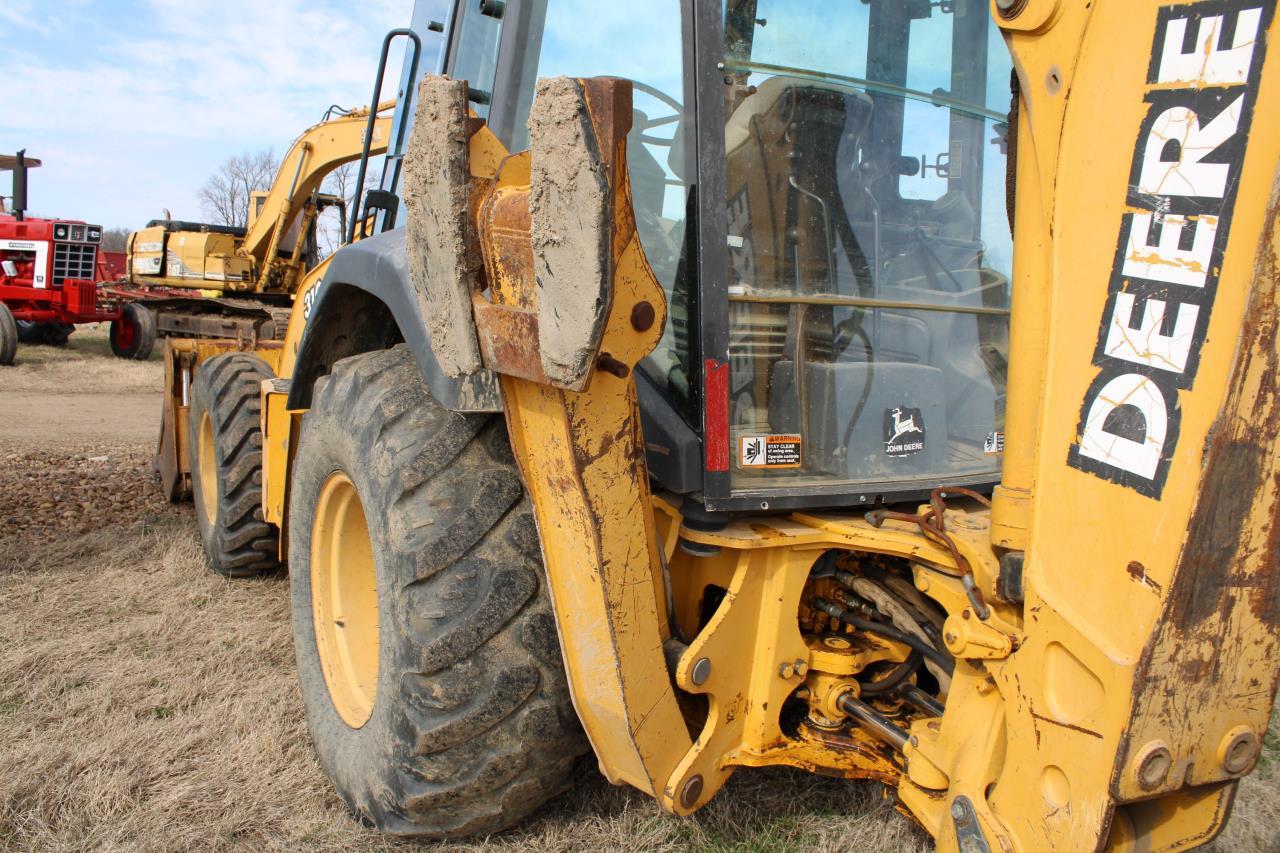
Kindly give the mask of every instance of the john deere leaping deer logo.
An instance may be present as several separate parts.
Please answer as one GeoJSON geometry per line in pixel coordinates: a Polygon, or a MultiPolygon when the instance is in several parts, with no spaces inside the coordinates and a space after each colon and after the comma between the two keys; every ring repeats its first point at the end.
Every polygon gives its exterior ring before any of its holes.
{"type": "Polygon", "coordinates": [[[921,409],[900,406],[885,410],[884,419],[885,453],[890,456],[897,457],[908,456],[923,451],[925,446],[925,428],[921,409]]]}

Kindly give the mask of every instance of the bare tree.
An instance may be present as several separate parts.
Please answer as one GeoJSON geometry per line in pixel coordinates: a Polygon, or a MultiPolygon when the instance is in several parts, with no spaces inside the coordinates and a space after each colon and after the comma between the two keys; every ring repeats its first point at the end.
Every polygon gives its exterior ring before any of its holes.
{"type": "Polygon", "coordinates": [[[104,251],[121,252],[126,251],[127,238],[129,233],[129,229],[123,228],[109,228],[103,230],[101,242],[101,247],[104,251]]]}
{"type": "Polygon", "coordinates": [[[231,156],[209,177],[199,192],[199,197],[205,214],[213,223],[242,227],[247,226],[250,193],[257,190],[268,190],[274,178],[278,164],[271,148],[255,152],[248,152],[231,156]]]}
{"type": "MultiPolygon", "coordinates": [[[[318,231],[322,254],[327,255],[339,248],[345,239],[345,234],[342,228],[343,220],[349,221],[349,217],[355,214],[357,195],[355,186],[358,172],[358,162],[349,162],[335,169],[325,178],[323,192],[343,198],[346,205],[346,218],[340,218],[336,210],[331,208],[322,217],[318,231]]],[[[377,187],[379,171],[369,167],[366,175],[364,191],[377,187]]]]}

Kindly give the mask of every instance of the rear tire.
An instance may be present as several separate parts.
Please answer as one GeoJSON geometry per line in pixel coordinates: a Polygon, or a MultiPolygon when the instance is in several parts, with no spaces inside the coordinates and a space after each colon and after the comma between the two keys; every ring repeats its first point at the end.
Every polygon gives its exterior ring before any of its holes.
{"type": "Polygon", "coordinates": [[[312,407],[303,418],[290,491],[289,540],[295,645],[308,722],[321,763],[343,799],[358,816],[390,834],[446,838],[492,833],[511,827],[568,786],[574,759],[587,748],[570,699],[542,565],[537,531],[500,416],[455,414],[432,400],[409,350],[404,345],[341,360],[316,386],[312,407]],[[350,534],[330,521],[334,492],[353,493],[360,508],[364,558],[349,557],[350,534]],[[356,577],[376,580],[371,604],[362,601],[356,577]],[[376,636],[376,652],[354,641],[376,636]],[[346,594],[339,619],[331,603],[346,594]],[[335,657],[335,643],[348,653],[335,657]]]}
{"type": "Polygon", "coordinates": [[[262,464],[261,405],[261,381],[275,377],[271,369],[261,358],[245,353],[230,353],[212,357],[198,366],[192,383],[189,430],[190,466],[197,521],[210,567],[226,577],[247,577],[278,568],[278,530],[263,520],[261,501],[262,464]]]}
{"type": "Polygon", "coordinates": [[[74,325],[48,322],[17,321],[17,332],[19,343],[54,346],[64,346],[67,342],[70,335],[75,329],[74,325]]]}
{"type": "Polygon", "coordinates": [[[156,337],[156,323],[154,315],[142,305],[137,303],[127,303],[122,308],[121,317],[111,322],[109,335],[112,351],[117,357],[132,360],[147,360],[152,352],[156,337]]]}
{"type": "Polygon", "coordinates": [[[49,346],[62,347],[66,345],[70,336],[75,331],[75,325],[51,322],[39,324],[37,331],[39,341],[49,346]]]}
{"type": "Polygon", "coordinates": [[[29,344],[42,343],[39,329],[39,324],[29,321],[24,321],[20,320],[16,321],[18,341],[21,343],[29,344]]]}
{"type": "Polygon", "coordinates": [[[18,327],[11,311],[6,305],[0,302],[0,366],[7,366],[12,365],[15,357],[18,340],[18,327]]]}

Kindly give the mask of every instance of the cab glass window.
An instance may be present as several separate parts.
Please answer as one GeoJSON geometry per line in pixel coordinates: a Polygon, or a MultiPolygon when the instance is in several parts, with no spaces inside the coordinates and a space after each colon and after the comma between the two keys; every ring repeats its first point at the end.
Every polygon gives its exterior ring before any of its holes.
{"type": "Polygon", "coordinates": [[[732,488],[738,494],[783,487],[840,486],[873,494],[909,488],[916,483],[993,481],[999,468],[1005,392],[1011,247],[1004,195],[1010,57],[989,17],[987,0],[855,0],[838,4],[790,0],[725,0],[724,15],[725,168],[727,220],[732,488]]]}
{"type": "Polygon", "coordinates": [[[564,75],[576,77],[613,76],[633,80],[633,124],[628,140],[628,165],[640,239],[653,272],[667,293],[669,318],[661,343],[640,366],[679,408],[689,400],[690,333],[686,264],[687,198],[692,175],[686,174],[687,146],[692,144],[691,112],[685,106],[681,6],[679,0],[647,0],[643,3],[601,3],[588,0],[533,0],[522,5],[524,35],[518,46],[518,84],[509,96],[514,100],[511,151],[528,147],[527,117],[537,79],[564,75]]]}
{"type": "Polygon", "coordinates": [[[461,3],[461,18],[459,22],[450,74],[455,79],[467,80],[470,86],[473,108],[480,117],[487,118],[494,85],[497,63],[498,45],[502,28],[502,19],[483,14],[480,10],[480,4],[474,0],[461,3]]]}

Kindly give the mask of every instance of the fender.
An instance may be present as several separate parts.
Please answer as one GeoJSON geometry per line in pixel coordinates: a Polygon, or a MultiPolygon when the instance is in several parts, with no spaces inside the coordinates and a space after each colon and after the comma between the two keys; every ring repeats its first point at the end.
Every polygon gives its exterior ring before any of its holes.
{"type": "Polygon", "coordinates": [[[402,340],[409,346],[435,400],[452,410],[463,412],[502,412],[501,390],[495,374],[487,369],[455,379],[444,374],[432,350],[425,320],[425,300],[409,278],[404,229],[394,229],[343,247],[335,253],[319,286],[302,295],[304,328],[299,344],[287,404],[289,411],[309,408],[315,380],[328,373],[335,362],[346,357],[391,346],[402,340]]]}

